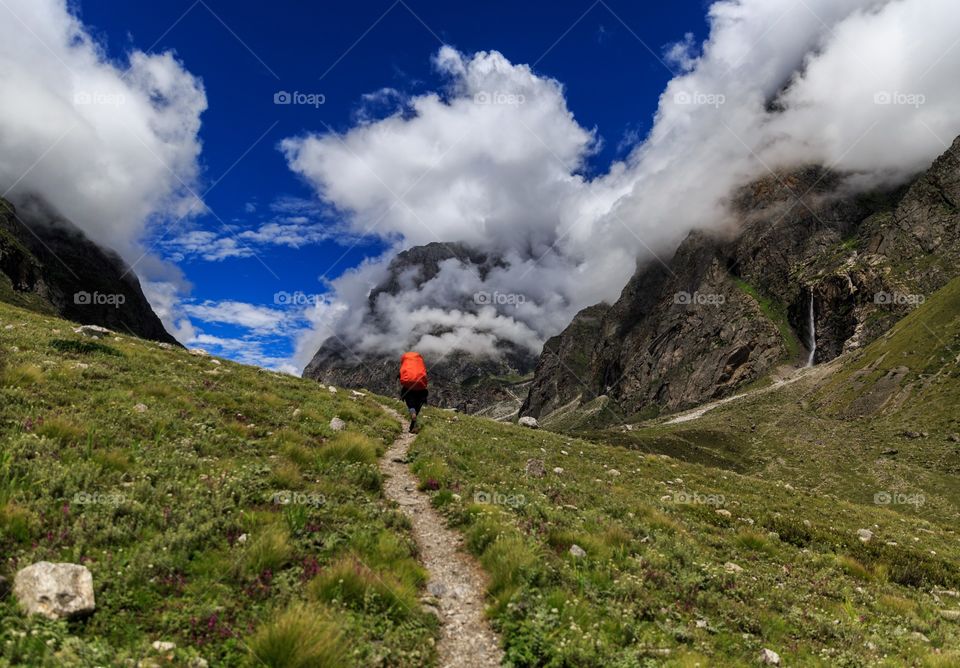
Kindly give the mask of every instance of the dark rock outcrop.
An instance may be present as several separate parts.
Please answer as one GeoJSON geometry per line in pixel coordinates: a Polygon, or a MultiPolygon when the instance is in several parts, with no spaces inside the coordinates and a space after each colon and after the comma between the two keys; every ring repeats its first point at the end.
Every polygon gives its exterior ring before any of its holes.
{"type": "Polygon", "coordinates": [[[115,331],[153,340],[176,344],[175,340],[165,329],[144,295],[137,277],[114,252],[97,246],[74,225],[35,201],[21,213],[5,200],[0,199],[0,300],[37,311],[57,315],[82,324],[100,325],[115,331]]]}

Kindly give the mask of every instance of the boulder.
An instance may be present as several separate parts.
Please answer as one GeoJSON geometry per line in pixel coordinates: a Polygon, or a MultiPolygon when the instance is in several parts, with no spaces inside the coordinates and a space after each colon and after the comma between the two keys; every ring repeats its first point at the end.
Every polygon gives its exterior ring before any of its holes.
{"type": "Polygon", "coordinates": [[[338,417],[331,418],[330,425],[331,430],[337,432],[343,431],[346,427],[346,423],[338,417]]]}
{"type": "Polygon", "coordinates": [[[89,614],[95,610],[95,603],[92,574],[85,566],[69,563],[39,562],[17,571],[14,583],[14,595],[28,614],[39,614],[53,620],[73,618],[89,614]]]}
{"type": "Polygon", "coordinates": [[[576,544],[572,544],[569,550],[570,555],[576,558],[582,558],[588,556],[585,550],[576,544]]]}
{"type": "Polygon", "coordinates": [[[518,421],[518,425],[532,429],[539,429],[540,426],[538,422],[535,418],[528,416],[523,416],[518,421]]]}
{"type": "Polygon", "coordinates": [[[760,663],[767,665],[773,665],[777,666],[781,664],[781,657],[775,652],[765,647],[761,652],[759,659],[760,663]]]}

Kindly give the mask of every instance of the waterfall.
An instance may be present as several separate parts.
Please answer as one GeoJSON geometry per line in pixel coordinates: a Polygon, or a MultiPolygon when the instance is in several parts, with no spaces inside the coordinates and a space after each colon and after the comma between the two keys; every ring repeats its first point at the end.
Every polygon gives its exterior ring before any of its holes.
{"type": "Polygon", "coordinates": [[[815,355],[817,347],[816,338],[816,329],[815,314],[814,295],[811,289],[809,304],[808,325],[808,342],[809,356],[806,367],[812,367],[815,363],[815,355]]]}

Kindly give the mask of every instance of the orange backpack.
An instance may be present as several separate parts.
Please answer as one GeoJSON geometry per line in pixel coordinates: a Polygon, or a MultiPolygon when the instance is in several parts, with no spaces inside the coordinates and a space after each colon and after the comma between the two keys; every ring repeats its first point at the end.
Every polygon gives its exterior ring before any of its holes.
{"type": "Polygon", "coordinates": [[[409,389],[427,389],[427,373],[424,361],[421,355],[415,352],[407,352],[402,355],[400,369],[400,382],[403,387],[409,389]]]}

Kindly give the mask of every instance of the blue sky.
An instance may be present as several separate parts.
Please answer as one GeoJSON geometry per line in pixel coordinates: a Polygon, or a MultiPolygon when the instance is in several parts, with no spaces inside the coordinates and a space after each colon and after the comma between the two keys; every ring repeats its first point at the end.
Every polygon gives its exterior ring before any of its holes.
{"type": "Polygon", "coordinates": [[[290,170],[277,142],[307,132],[346,132],[362,118],[393,113],[392,106],[365,102],[364,96],[387,87],[412,95],[442,89],[444,82],[431,61],[444,43],[466,54],[496,49],[514,64],[528,63],[536,73],[562,82],[567,103],[580,126],[595,130],[603,142],[586,165],[587,176],[602,173],[649,131],[660,94],[674,74],[662,58],[666,47],[692,32],[698,42],[706,36],[704,2],[643,3],[619,0],[596,2],[489,2],[470,12],[457,3],[427,1],[323,3],[277,0],[269,4],[219,0],[182,0],[159,3],[133,3],[116,0],[84,0],[75,7],[87,29],[118,62],[133,48],[155,53],[172,49],[188,71],[202,79],[209,107],[202,115],[201,194],[212,213],[193,222],[194,231],[209,231],[222,238],[224,223],[231,228],[230,238],[248,232],[242,248],[231,248],[245,257],[208,258],[171,243],[182,233],[155,228],[146,243],[155,244],[161,256],[176,261],[193,287],[188,304],[195,326],[206,335],[211,351],[246,361],[253,359],[242,342],[254,335],[260,345],[255,356],[274,366],[292,354],[291,322],[270,317],[277,292],[314,294],[325,291],[319,277],[333,278],[386,248],[381,240],[338,237],[336,213],[321,205],[314,191],[290,170]],[[264,224],[284,220],[308,221],[315,235],[298,247],[258,243],[248,234],[264,224]],[[323,105],[276,105],[273,99],[278,91],[322,95],[323,105]],[[258,309],[222,308],[224,301],[250,305],[258,309]],[[214,338],[235,342],[219,348],[214,338]]]}

